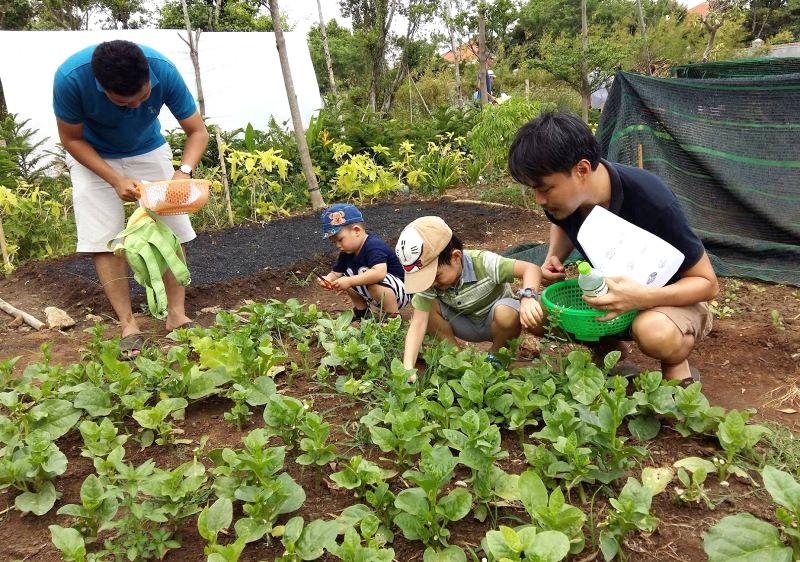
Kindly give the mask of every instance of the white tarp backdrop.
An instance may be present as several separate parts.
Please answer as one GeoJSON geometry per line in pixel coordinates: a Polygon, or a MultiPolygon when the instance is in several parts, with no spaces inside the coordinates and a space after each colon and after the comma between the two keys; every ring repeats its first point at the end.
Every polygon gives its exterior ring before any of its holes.
{"type": "MultiPolygon", "coordinates": [[[[0,75],[9,112],[18,114],[21,119],[30,119],[27,127],[40,130],[37,139],[50,137],[45,148],[52,149],[59,140],[52,106],[52,86],[55,70],[67,57],[87,46],[114,39],[123,39],[151,47],[169,58],[176,66],[196,100],[196,82],[188,47],[178,35],[178,30],[113,30],[109,31],[0,31],[0,75]]],[[[228,130],[244,127],[251,122],[256,129],[265,129],[271,115],[280,124],[288,120],[287,127],[292,128],[290,111],[273,33],[249,32],[210,32],[201,34],[199,44],[199,59],[207,122],[228,130]]],[[[284,33],[292,77],[303,122],[307,126],[311,115],[323,105],[305,37],[299,33],[284,33]]],[[[159,117],[163,131],[179,126],[165,106],[159,117]]]]}

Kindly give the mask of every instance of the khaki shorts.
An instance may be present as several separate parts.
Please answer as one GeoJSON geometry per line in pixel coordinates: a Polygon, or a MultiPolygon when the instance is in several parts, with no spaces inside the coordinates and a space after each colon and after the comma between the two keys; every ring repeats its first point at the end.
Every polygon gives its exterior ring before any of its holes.
{"type": "MultiPolygon", "coordinates": [[[[77,231],[77,252],[86,253],[110,252],[107,243],[113,239],[125,228],[125,214],[122,201],[113,188],[101,178],[67,154],[66,162],[69,169],[73,188],[73,202],[77,231]]],[[[127,177],[138,180],[152,181],[170,179],[174,173],[170,145],[166,143],[160,147],[150,152],[137,156],[104,160],[114,169],[127,177]]],[[[196,236],[188,216],[187,214],[159,217],[175,233],[181,243],[193,240],[196,236]]]]}
{"type": "Polygon", "coordinates": [[[712,330],[713,318],[706,302],[702,302],[693,305],[681,306],[660,306],[649,309],[649,311],[660,312],[669,318],[678,328],[685,335],[689,335],[695,337],[695,342],[699,342],[712,330]]]}

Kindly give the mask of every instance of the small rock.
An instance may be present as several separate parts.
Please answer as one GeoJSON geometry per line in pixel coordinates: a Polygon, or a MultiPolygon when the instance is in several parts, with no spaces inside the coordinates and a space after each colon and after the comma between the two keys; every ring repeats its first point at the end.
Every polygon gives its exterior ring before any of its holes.
{"type": "Polygon", "coordinates": [[[214,314],[215,314],[219,313],[222,309],[221,307],[217,306],[213,306],[209,307],[206,307],[201,309],[201,313],[214,314]]]}
{"type": "Polygon", "coordinates": [[[11,328],[17,328],[23,325],[24,321],[21,315],[16,317],[10,322],[9,322],[7,326],[11,328]]]}
{"type": "Polygon", "coordinates": [[[88,314],[84,317],[86,321],[94,324],[102,323],[104,319],[100,316],[93,314],[88,314]]]}
{"type": "Polygon", "coordinates": [[[48,326],[52,329],[62,329],[69,328],[75,325],[75,320],[70,317],[65,311],[55,307],[46,307],[44,310],[48,326]]]}
{"type": "Polygon", "coordinates": [[[18,328],[19,333],[20,332],[26,333],[32,331],[32,329],[30,326],[24,325],[18,328]]]}

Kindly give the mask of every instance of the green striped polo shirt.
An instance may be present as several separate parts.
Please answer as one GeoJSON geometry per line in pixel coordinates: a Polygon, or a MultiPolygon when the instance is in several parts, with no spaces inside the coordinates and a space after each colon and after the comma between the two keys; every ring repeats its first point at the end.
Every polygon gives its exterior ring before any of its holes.
{"type": "Polygon", "coordinates": [[[513,269],[515,260],[488,251],[474,250],[465,250],[462,255],[462,273],[460,281],[456,286],[446,289],[437,289],[433,287],[425,291],[414,295],[412,301],[412,307],[426,313],[431,310],[433,301],[437,300],[452,310],[473,318],[481,318],[486,316],[496,301],[502,298],[513,297],[510,284],[514,279],[513,269]]]}

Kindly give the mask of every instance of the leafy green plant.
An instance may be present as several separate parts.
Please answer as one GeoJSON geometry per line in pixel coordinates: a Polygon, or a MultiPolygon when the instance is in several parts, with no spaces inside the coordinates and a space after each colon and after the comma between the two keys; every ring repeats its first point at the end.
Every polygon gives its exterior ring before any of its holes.
{"type": "Polygon", "coordinates": [[[327,443],[330,432],[330,424],[323,421],[321,417],[314,412],[307,412],[300,423],[300,430],[303,436],[299,445],[303,453],[297,457],[296,462],[304,466],[315,466],[317,480],[319,480],[321,468],[335,459],[335,445],[327,443]]]}
{"type": "Polygon", "coordinates": [[[181,421],[185,414],[185,409],[188,405],[187,400],[182,398],[164,398],[151,408],[142,409],[134,412],[133,417],[144,430],[140,436],[140,441],[143,447],[149,446],[154,442],[162,446],[191,443],[192,440],[177,438],[183,431],[173,427],[166,419],[170,417],[181,421]]]}
{"type": "Polygon", "coordinates": [[[244,502],[242,508],[246,516],[235,523],[236,534],[247,542],[258,540],[270,531],[279,515],[297,510],[305,500],[305,491],[286,473],[281,471],[284,465],[285,447],[268,447],[269,432],[261,428],[252,431],[243,440],[244,448],[238,451],[227,448],[210,451],[209,456],[216,466],[211,470],[215,477],[213,487],[218,497],[244,502]]]}
{"type": "Polygon", "coordinates": [[[302,517],[292,517],[280,531],[277,529],[273,532],[273,536],[279,536],[284,547],[285,551],[275,562],[296,562],[319,559],[339,533],[339,524],[335,521],[314,520],[306,526],[302,517]]]}
{"type": "Polygon", "coordinates": [[[4,448],[0,457],[0,490],[12,486],[21,492],[15,499],[15,507],[22,512],[31,512],[37,515],[43,515],[51,509],[60,495],[56,490],[52,480],[64,473],[67,467],[67,459],[53,441],[49,433],[42,431],[34,431],[25,438],[15,441],[4,448]]]}
{"type": "Polygon", "coordinates": [[[331,480],[341,487],[348,490],[354,490],[358,497],[364,497],[367,491],[373,489],[377,486],[396,475],[395,471],[384,469],[371,461],[365,459],[360,455],[353,455],[342,470],[334,473],[330,475],[331,480]]]}
{"type": "Polygon", "coordinates": [[[87,554],[85,542],[80,532],[72,528],[65,528],[58,525],[49,525],[52,543],[60,551],[64,562],[84,562],[98,559],[95,557],[87,554]]]}
{"type": "Polygon", "coordinates": [[[778,506],[775,513],[776,518],[781,525],[780,529],[747,513],[726,516],[704,535],[704,549],[711,562],[720,562],[731,559],[733,554],[744,560],[748,557],[780,562],[788,562],[800,558],[800,485],[792,475],[768,465],[762,471],[764,486],[778,506]],[[790,546],[785,545],[781,537],[781,533],[790,540],[790,546]]]}
{"type": "Polygon", "coordinates": [[[752,451],[753,447],[758,443],[765,434],[769,433],[769,429],[761,425],[747,425],[746,421],[751,416],[740,413],[736,410],[731,410],[719,424],[716,434],[726,454],[726,458],[719,464],[718,469],[720,480],[725,481],[729,472],[747,478],[746,471],[734,464],[735,456],[752,451]]]}
{"type": "Polygon", "coordinates": [[[580,509],[566,503],[560,487],[556,487],[548,496],[547,489],[541,479],[534,471],[528,470],[519,476],[518,485],[520,498],[524,507],[531,519],[531,523],[538,529],[544,531],[558,531],[567,537],[569,552],[575,554],[583,550],[585,543],[583,528],[586,516],[580,509]]]}
{"type": "Polygon", "coordinates": [[[698,503],[702,500],[708,508],[713,510],[716,507],[709,497],[705,488],[704,484],[709,474],[716,472],[716,466],[710,461],[697,457],[687,457],[672,464],[677,470],[677,477],[682,487],[675,487],[676,496],[680,502],[687,503],[698,503]]]}
{"type": "Polygon", "coordinates": [[[237,150],[225,148],[227,153],[228,173],[232,184],[231,193],[237,213],[241,208],[245,217],[249,216],[254,221],[267,219],[276,215],[289,216],[288,208],[292,206],[292,195],[285,192],[281,182],[285,181],[291,163],[281,155],[281,150],[272,148],[264,150],[237,150]]]}
{"type": "Polygon", "coordinates": [[[490,422],[488,414],[484,411],[476,412],[470,409],[453,422],[453,429],[441,429],[442,433],[446,440],[449,447],[459,452],[458,462],[472,469],[474,477],[480,471],[486,471],[499,460],[507,457],[509,453],[501,448],[500,428],[490,422]]]}
{"type": "Polygon", "coordinates": [[[478,161],[490,163],[494,169],[502,170],[506,168],[507,156],[514,134],[525,123],[539,114],[541,110],[540,102],[534,101],[528,101],[523,98],[514,98],[502,104],[487,106],[479,113],[478,121],[471,131],[467,136],[467,143],[470,151],[478,161]]]}
{"type": "MultiPolygon", "coordinates": [[[[366,153],[351,154],[352,147],[338,142],[333,144],[333,159],[341,163],[337,169],[334,189],[337,196],[341,198],[351,198],[359,202],[371,201],[380,195],[396,191],[400,188],[400,183],[397,177],[389,170],[377,163],[374,157],[366,153]]],[[[373,145],[373,151],[381,145],[373,145]]]]}
{"type": "Polygon", "coordinates": [[[119,504],[116,496],[117,488],[105,486],[96,475],[91,474],[82,483],[80,491],[81,504],[66,504],[58,510],[57,515],[67,515],[73,517],[76,521],[73,526],[81,535],[83,539],[89,538],[91,543],[97,537],[99,532],[115,527],[114,520],[119,504]]]}
{"type": "Polygon", "coordinates": [[[489,555],[491,560],[502,562],[557,562],[564,559],[569,553],[570,544],[567,536],[557,531],[545,531],[537,532],[536,527],[525,527],[517,531],[509,527],[500,525],[499,530],[489,530],[481,545],[489,555]]]}
{"type": "Polygon", "coordinates": [[[307,416],[311,414],[309,410],[310,405],[292,397],[276,393],[271,396],[265,407],[263,415],[268,433],[279,437],[290,451],[299,445],[302,428],[307,416]]]}
{"type": "Polygon", "coordinates": [[[617,557],[625,561],[624,553],[622,547],[625,536],[634,531],[654,532],[659,520],[650,513],[653,494],[652,490],[635,479],[630,477],[617,498],[610,498],[611,509],[605,520],[601,525],[600,548],[605,560],[610,561],[617,557]]]}
{"type": "Polygon", "coordinates": [[[337,521],[346,526],[342,543],[340,544],[333,542],[328,547],[328,551],[343,562],[391,562],[395,555],[393,548],[383,548],[387,543],[388,538],[381,532],[381,520],[362,505],[355,505],[345,509],[337,521]]]}
{"type": "Polygon", "coordinates": [[[458,461],[446,447],[439,446],[424,450],[419,463],[420,470],[408,470],[402,476],[418,486],[406,489],[397,494],[394,504],[400,512],[394,518],[394,522],[402,531],[405,537],[410,540],[419,540],[429,547],[438,545],[447,546],[447,540],[450,534],[446,527],[448,523],[462,519],[469,513],[472,501],[471,493],[462,488],[456,488],[443,496],[443,489],[452,477],[453,471],[458,461]]]}
{"type": "Polygon", "coordinates": [[[200,536],[208,542],[204,549],[204,553],[208,555],[208,562],[237,562],[247,543],[243,537],[238,537],[233,543],[221,544],[217,541],[219,534],[226,531],[232,523],[233,514],[232,501],[227,498],[218,498],[212,505],[204,508],[199,516],[197,525],[200,536]]]}

